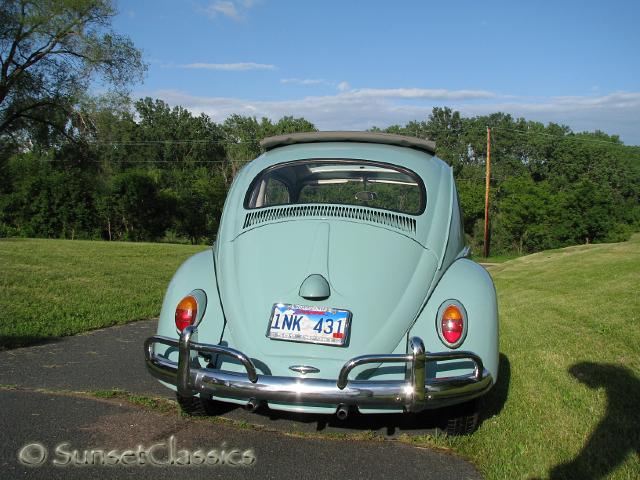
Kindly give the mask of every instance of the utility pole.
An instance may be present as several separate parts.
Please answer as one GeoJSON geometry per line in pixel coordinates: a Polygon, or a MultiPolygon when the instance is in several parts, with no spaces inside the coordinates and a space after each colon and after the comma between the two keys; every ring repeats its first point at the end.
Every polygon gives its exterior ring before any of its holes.
{"type": "Polygon", "coordinates": [[[491,129],[487,125],[487,144],[486,167],[485,201],[484,231],[484,257],[487,258],[489,254],[488,223],[489,219],[489,195],[490,187],[491,165],[491,129]]]}

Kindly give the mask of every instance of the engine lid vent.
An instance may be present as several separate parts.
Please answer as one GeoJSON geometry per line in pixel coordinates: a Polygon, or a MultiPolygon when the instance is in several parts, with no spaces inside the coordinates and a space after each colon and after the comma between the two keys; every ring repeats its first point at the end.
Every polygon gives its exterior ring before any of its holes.
{"type": "Polygon", "coordinates": [[[243,229],[253,227],[260,224],[302,218],[336,218],[361,221],[378,224],[414,235],[416,231],[416,220],[408,215],[362,207],[339,205],[310,204],[308,205],[290,205],[257,210],[246,214],[243,229]]]}

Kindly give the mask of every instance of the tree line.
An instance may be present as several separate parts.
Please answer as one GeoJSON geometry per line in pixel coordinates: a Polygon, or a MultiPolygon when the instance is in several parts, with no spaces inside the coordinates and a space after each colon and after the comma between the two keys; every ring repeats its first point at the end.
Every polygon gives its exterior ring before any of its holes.
{"type": "MultiPolygon", "coordinates": [[[[119,103],[116,109],[111,99],[85,101],[76,112],[75,127],[54,141],[40,141],[4,157],[0,163],[0,235],[56,238],[211,243],[215,238],[226,193],[238,168],[260,154],[259,140],[270,135],[316,130],[312,123],[302,118],[285,117],[277,121],[234,115],[217,124],[205,114],[195,115],[181,107],[169,107],[164,101],[147,98],[132,103],[119,103]]],[[[599,132],[574,134],[568,127],[516,119],[504,113],[467,118],[448,108],[435,108],[427,120],[387,128],[383,131],[435,140],[438,155],[453,167],[465,219],[465,231],[472,246],[481,247],[484,210],[484,181],[486,154],[486,126],[492,127],[491,245],[493,253],[515,252],[524,253],[574,244],[624,240],[640,226],[640,149],[626,146],[616,137],[599,132]]]]}
{"type": "Polygon", "coordinates": [[[625,146],[618,136],[605,134],[601,131],[574,133],[569,127],[552,123],[546,125],[502,113],[466,118],[448,108],[434,108],[428,120],[389,127],[384,131],[432,139],[437,143],[437,154],[453,167],[465,218],[465,231],[475,251],[480,251],[483,239],[487,126],[492,130],[491,154],[490,243],[494,253],[516,252],[520,254],[577,244],[626,240],[640,225],[640,147],[625,146]]]}
{"type": "Polygon", "coordinates": [[[214,239],[226,193],[235,174],[247,160],[257,157],[260,153],[259,140],[266,136],[314,129],[306,120],[286,117],[274,123],[266,119],[259,122],[252,118],[232,116],[221,124],[216,124],[206,115],[195,116],[182,107],[170,108],[164,101],[146,98],[128,107],[113,110],[111,102],[91,102],[81,107],[82,127],[73,129],[74,139],[62,138],[54,145],[35,144],[26,150],[14,153],[0,163],[0,236],[15,236],[142,241],[188,241],[192,243],[208,243],[214,239]]]}

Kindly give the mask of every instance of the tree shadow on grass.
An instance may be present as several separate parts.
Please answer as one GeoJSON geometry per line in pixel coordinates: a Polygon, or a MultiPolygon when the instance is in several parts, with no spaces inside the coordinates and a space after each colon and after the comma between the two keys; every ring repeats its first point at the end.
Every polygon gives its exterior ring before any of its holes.
{"type": "Polygon", "coordinates": [[[607,396],[607,410],[582,449],[572,461],[554,467],[549,474],[550,479],[574,479],[593,480],[603,478],[624,462],[629,454],[640,455],[640,381],[629,368],[618,365],[583,362],[573,365],[569,370],[570,374],[591,389],[604,388],[607,396]]]}

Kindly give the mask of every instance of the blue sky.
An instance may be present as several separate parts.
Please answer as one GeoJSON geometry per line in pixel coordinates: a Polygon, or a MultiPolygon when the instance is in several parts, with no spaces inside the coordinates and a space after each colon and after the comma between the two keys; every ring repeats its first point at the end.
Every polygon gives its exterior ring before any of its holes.
{"type": "Polygon", "coordinates": [[[589,1],[415,1],[173,0],[119,0],[114,29],[130,36],[141,50],[150,66],[144,84],[133,86],[133,96],[150,96],[209,115],[218,122],[233,113],[276,119],[284,115],[304,116],[321,129],[360,129],[426,119],[433,106],[450,106],[468,116],[502,111],[533,120],[566,124],[576,131],[600,129],[620,136],[628,144],[640,144],[640,0],[589,1]]]}

